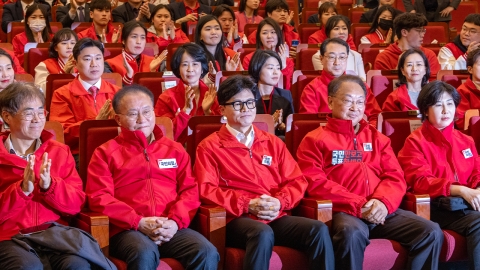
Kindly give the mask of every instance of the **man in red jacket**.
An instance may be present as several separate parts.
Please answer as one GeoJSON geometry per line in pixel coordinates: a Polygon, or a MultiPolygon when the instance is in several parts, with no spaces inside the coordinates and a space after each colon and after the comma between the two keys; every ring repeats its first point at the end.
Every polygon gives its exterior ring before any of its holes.
{"type": "Polygon", "coordinates": [[[432,50],[422,47],[423,38],[426,32],[425,26],[429,23],[428,22],[424,15],[416,13],[404,13],[397,16],[394,20],[394,30],[397,38],[397,42],[390,44],[384,51],[377,55],[374,65],[374,70],[396,70],[397,68],[398,60],[401,54],[405,51],[412,48],[419,48],[424,52],[428,60],[430,67],[432,76],[435,76],[440,69],[440,65],[436,55],[432,50]]]}
{"type": "Polygon", "coordinates": [[[355,269],[363,264],[364,252],[369,240],[375,238],[385,238],[397,241],[409,250],[407,269],[438,269],[438,261],[443,239],[443,234],[438,225],[409,212],[398,208],[406,191],[406,185],[403,172],[392,150],[389,139],[367,123],[362,117],[365,109],[367,90],[361,79],[355,76],[346,75],[333,80],[328,87],[328,100],[332,113],[325,127],[321,127],[307,134],[301,143],[297,152],[298,162],[309,183],[307,194],[311,197],[332,200],[334,212],[331,229],[337,269],[355,269]]]}
{"type": "Polygon", "coordinates": [[[90,16],[92,19],[92,26],[78,33],[78,38],[80,39],[88,37],[94,40],[98,40],[104,43],[114,43],[121,42],[120,37],[121,31],[121,27],[115,29],[111,22],[111,2],[107,0],[94,0],[90,2],[90,16]]]}
{"type": "MultiPolygon", "coordinates": [[[[300,101],[299,113],[307,113],[330,112],[331,110],[328,104],[328,93],[327,88],[330,82],[334,79],[344,75],[346,71],[347,61],[349,50],[349,46],[344,40],[337,38],[331,38],[324,41],[320,48],[320,59],[324,68],[321,75],[313,80],[303,89],[300,101]]],[[[365,112],[371,125],[376,127],[378,115],[381,111],[381,110],[374,96],[369,87],[365,85],[367,91],[367,95],[365,112]]]]}
{"type": "Polygon", "coordinates": [[[209,136],[198,145],[195,166],[195,171],[200,187],[202,201],[224,207],[227,212],[226,245],[246,250],[243,269],[260,270],[269,269],[269,263],[274,245],[286,246],[306,252],[309,259],[310,269],[334,269],[332,246],[327,226],[319,221],[287,215],[286,211],[290,210],[298,204],[308,184],[297,164],[286,148],[285,144],[276,136],[258,129],[252,125],[256,114],[255,96],[256,84],[246,76],[232,76],[221,84],[217,96],[222,112],[228,122],[219,131],[209,136]]]}
{"type": "Polygon", "coordinates": [[[115,118],[121,128],[120,135],[97,148],[93,154],[88,170],[86,191],[91,210],[108,215],[110,223],[110,255],[126,261],[128,269],[157,269],[160,257],[176,258],[186,269],[216,269],[219,260],[219,256],[214,246],[201,235],[188,227],[199,206],[198,187],[192,174],[189,156],[181,145],[165,137],[159,127],[155,125],[154,100],[151,91],[142,86],[132,85],[121,89],[114,97],[113,106],[116,113],[115,118]]]}

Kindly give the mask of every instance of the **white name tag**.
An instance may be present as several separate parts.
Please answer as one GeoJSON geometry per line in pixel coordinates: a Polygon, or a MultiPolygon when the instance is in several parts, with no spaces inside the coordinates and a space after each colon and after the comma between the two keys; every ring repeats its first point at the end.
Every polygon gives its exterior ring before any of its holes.
{"type": "Polygon", "coordinates": [[[462,149],[463,156],[464,154],[465,159],[473,157],[473,154],[470,148],[463,150],[462,149]]]}
{"type": "Polygon", "coordinates": [[[160,169],[177,168],[177,163],[175,158],[171,159],[158,159],[158,165],[160,169]]]}
{"type": "Polygon", "coordinates": [[[363,147],[364,151],[369,151],[367,152],[373,151],[372,144],[373,143],[363,143],[363,147]]]}
{"type": "Polygon", "coordinates": [[[272,161],[272,157],[270,156],[264,155],[262,159],[262,165],[265,165],[270,166],[272,161]]]}

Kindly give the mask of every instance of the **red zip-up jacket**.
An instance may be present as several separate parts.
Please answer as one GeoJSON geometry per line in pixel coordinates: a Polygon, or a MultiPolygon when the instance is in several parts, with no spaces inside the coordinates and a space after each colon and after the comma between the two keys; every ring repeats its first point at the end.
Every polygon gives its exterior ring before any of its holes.
{"type": "Polygon", "coordinates": [[[10,240],[12,236],[19,233],[19,230],[42,224],[49,221],[58,221],[62,216],[73,215],[79,213],[85,201],[85,194],[82,188],[82,182],[75,168],[75,162],[69,149],[66,145],[56,142],[50,132],[43,130],[40,138],[42,142],[40,148],[35,151],[35,163],[34,167],[35,177],[34,191],[30,194],[27,197],[21,188],[23,180],[25,167],[27,166],[27,161],[15,155],[8,152],[4,145],[9,133],[4,133],[0,135],[0,241],[10,240]],[[49,189],[45,192],[41,191],[39,184],[39,172],[42,161],[42,157],[45,152],[52,161],[52,165],[50,170],[51,182],[49,189]]]}
{"type": "MultiPolygon", "coordinates": [[[[82,31],[77,34],[79,40],[86,37],[90,38],[94,40],[99,40],[96,32],[95,29],[94,23],[92,23],[91,27],[88,28],[82,31]]],[[[115,28],[111,22],[108,22],[106,33],[106,40],[108,43],[112,43],[113,34],[115,29],[115,28]]],[[[119,35],[117,43],[121,43],[121,35],[119,35]]]]}
{"type": "MultiPolygon", "coordinates": [[[[324,42],[327,38],[326,34],[325,29],[323,26],[321,29],[315,32],[311,35],[309,36],[308,40],[308,44],[319,44],[324,42]]],[[[352,36],[350,33],[347,38],[347,42],[351,50],[357,51],[357,49],[352,36]]]]}
{"type": "Polygon", "coordinates": [[[181,28],[177,28],[176,30],[175,28],[175,38],[173,39],[170,38],[166,39],[162,36],[158,36],[155,34],[151,32],[147,32],[146,41],[148,43],[156,43],[159,47],[160,49],[166,47],[170,44],[177,43],[189,43],[190,41],[187,36],[182,30],[181,28]]]}
{"type": "Polygon", "coordinates": [[[359,131],[355,134],[351,120],[344,120],[328,118],[327,125],[308,133],[299,146],[297,153],[298,164],[309,182],[307,193],[310,197],[332,200],[334,212],[343,212],[361,219],[361,209],[366,202],[371,199],[379,199],[387,208],[389,214],[397,210],[406,191],[406,185],[403,172],[390,145],[390,139],[361,119],[359,131]],[[337,158],[335,158],[335,151],[347,151],[343,154],[344,159],[340,160],[341,154],[337,152],[337,158]]]}
{"type": "Polygon", "coordinates": [[[465,82],[457,88],[457,90],[461,96],[461,100],[458,106],[456,111],[458,119],[455,124],[460,129],[464,129],[465,114],[467,110],[472,109],[480,109],[480,90],[478,90],[476,86],[469,77],[465,82]]]}
{"type": "Polygon", "coordinates": [[[391,93],[388,96],[383,105],[382,110],[382,111],[386,112],[387,111],[399,111],[418,110],[417,106],[411,102],[410,97],[408,94],[407,84],[403,84],[396,89],[391,93]]]}
{"type": "Polygon", "coordinates": [[[410,190],[417,194],[429,194],[431,198],[435,198],[439,196],[450,196],[450,186],[453,184],[467,186],[471,188],[477,188],[480,183],[480,160],[472,138],[453,128],[453,123],[442,131],[438,130],[426,119],[420,128],[414,131],[407,139],[404,146],[398,154],[398,159],[405,173],[405,178],[410,190]]]}
{"type": "MultiPolygon", "coordinates": [[[[323,71],[321,75],[316,78],[309,83],[304,89],[301,96],[300,100],[300,104],[299,113],[309,113],[328,112],[332,112],[328,106],[328,85],[334,78],[330,73],[323,71]]],[[[375,127],[377,126],[378,115],[381,111],[381,110],[370,88],[365,84],[367,91],[366,101],[365,108],[365,112],[371,125],[375,127]]]]}
{"type": "MultiPolygon", "coordinates": [[[[286,24],[283,24],[283,28],[282,30],[284,38],[285,43],[290,47],[292,46],[292,41],[295,40],[300,40],[299,35],[299,34],[294,31],[294,27],[290,25],[286,24]]],[[[247,37],[248,39],[249,44],[255,44],[257,43],[256,36],[257,30],[255,30],[247,37]]],[[[260,42],[262,41],[257,41],[260,42]]]]}
{"type": "MultiPolygon", "coordinates": [[[[283,89],[285,89],[290,90],[291,86],[292,79],[295,67],[295,63],[294,62],[291,58],[287,58],[286,61],[286,67],[285,67],[281,70],[282,74],[285,78],[283,81],[286,83],[283,85],[283,89]]],[[[244,57],[242,65],[244,70],[248,70],[251,59],[252,58],[254,53],[253,52],[248,54],[244,57]]]]}
{"type": "MultiPolygon", "coordinates": [[[[139,54],[140,60],[137,64],[137,59],[132,56],[124,51],[127,62],[130,66],[135,74],[139,72],[150,72],[150,64],[154,59],[154,57],[143,54],[139,54]]],[[[127,71],[124,65],[124,59],[123,52],[115,57],[105,60],[111,68],[112,72],[121,74],[122,78],[123,85],[131,85],[133,82],[133,77],[128,79],[127,75],[127,71]]]]}
{"type": "MultiPolygon", "coordinates": [[[[250,149],[236,139],[224,125],[220,130],[206,138],[198,145],[194,170],[200,187],[200,198],[206,203],[218,205],[226,209],[228,221],[243,215],[247,215],[256,220],[256,216],[248,214],[249,201],[264,194],[277,198],[281,202],[280,217],[286,215],[285,210],[289,210],[296,206],[303,196],[308,184],[296,162],[286,148],[285,144],[276,136],[260,130],[254,126],[254,139],[250,149]],[[271,157],[271,165],[262,164],[265,157],[271,157]]],[[[269,221],[258,220],[267,223],[269,221]]]]}
{"type": "Polygon", "coordinates": [[[200,204],[198,193],[198,187],[191,172],[190,158],[181,145],[163,136],[161,129],[155,125],[153,132],[155,140],[149,145],[147,139],[141,131],[132,131],[122,128],[120,135],[97,148],[93,154],[88,169],[86,192],[88,197],[90,209],[108,216],[110,221],[110,237],[124,230],[137,230],[141,218],[152,216],[167,217],[175,221],[180,229],[188,227],[200,204]],[[175,160],[175,168],[168,168],[160,164],[168,159],[175,160]]]}

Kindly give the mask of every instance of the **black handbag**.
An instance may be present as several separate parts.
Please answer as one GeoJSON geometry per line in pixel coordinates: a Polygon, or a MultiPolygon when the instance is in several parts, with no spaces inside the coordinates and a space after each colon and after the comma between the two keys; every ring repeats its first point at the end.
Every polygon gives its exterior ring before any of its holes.
{"type": "Polygon", "coordinates": [[[432,204],[438,208],[445,210],[451,211],[455,211],[467,209],[473,209],[469,203],[464,199],[462,197],[450,196],[448,197],[442,196],[435,198],[432,203],[432,204]]]}

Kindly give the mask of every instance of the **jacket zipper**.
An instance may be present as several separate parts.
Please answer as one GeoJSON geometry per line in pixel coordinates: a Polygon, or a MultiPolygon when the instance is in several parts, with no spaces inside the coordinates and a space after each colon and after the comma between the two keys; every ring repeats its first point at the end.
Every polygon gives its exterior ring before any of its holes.
{"type": "MultiPolygon", "coordinates": [[[[366,183],[366,197],[370,195],[369,181],[367,172],[365,163],[364,163],[362,159],[362,167],[364,172],[366,183]]],[[[357,141],[356,137],[353,138],[354,146],[354,150],[357,150],[357,141]]],[[[362,158],[363,160],[363,156],[362,154],[362,158]]]]}
{"type": "Polygon", "coordinates": [[[154,197],[153,186],[151,176],[150,160],[146,148],[144,148],[144,155],[146,159],[148,167],[148,182],[150,194],[150,198],[153,215],[156,216],[156,210],[154,197]]]}

